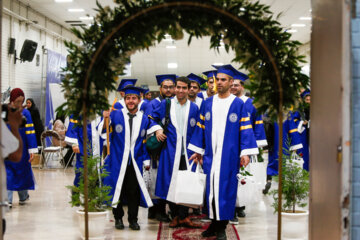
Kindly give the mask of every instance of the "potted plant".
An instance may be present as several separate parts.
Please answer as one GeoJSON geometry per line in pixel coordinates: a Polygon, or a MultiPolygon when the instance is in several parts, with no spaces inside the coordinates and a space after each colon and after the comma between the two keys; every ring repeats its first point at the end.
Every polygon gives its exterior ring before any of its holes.
{"type": "MultiPolygon", "coordinates": [[[[104,232],[106,224],[107,210],[108,206],[111,206],[111,198],[113,198],[109,194],[111,187],[102,185],[100,180],[108,175],[103,166],[100,166],[100,156],[91,156],[89,155],[87,159],[88,173],[88,203],[89,235],[89,239],[104,239],[105,237],[104,232]]],[[[80,173],[80,179],[79,186],[66,186],[71,190],[72,194],[70,203],[73,206],[79,206],[83,208],[76,211],[78,216],[79,222],[79,227],[82,238],[85,239],[85,226],[84,197],[84,168],[78,168],[74,171],[80,173]]]]}
{"type": "MultiPolygon", "coordinates": [[[[304,239],[308,231],[308,218],[309,212],[302,209],[308,205],[309,183],[309,174],[302,166],[304,161],[295,159],[295,153],[291,153],[286,149],[284,149],[283,161],[282,186],[282,206],[281,213],[283,221],[282,236],[285,239],[304,239]]],[[[274,207],[275,213],[279,211],[278,206],[278,190],[274,190],[270,192],[273,196],[274,202],[272,205],[274,207]]],[[[289,146],[290,141],[286,141],[286,145],[289,146]]]]}

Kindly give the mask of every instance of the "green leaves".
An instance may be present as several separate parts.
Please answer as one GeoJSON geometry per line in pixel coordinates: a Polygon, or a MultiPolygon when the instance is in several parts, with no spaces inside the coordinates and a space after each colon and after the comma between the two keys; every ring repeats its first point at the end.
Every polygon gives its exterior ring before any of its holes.
{"type": "Polygon", "coordinates": [[[62,87],[67,101],[57,110],[69,114],[82,115],[82,102],[85,102],[90,119],[103,110],[109,108],[106,92],[116,90],[115,78],[122,74],[126,64],[130,61],[130,56],[137,51],[147,49],[163,39],[165,34],[170,34],[173,39],[183,39],[183,31],[190,34],[188,45],[194,37],[210,36],[210,47],[218,51],[223,39],[226,51],[234,50],[236,55],[233,61],[241,64],[241,68],[249,70],[251,76],[249,83],[246,87],[250,90],[260,113],[267,113],[273,120],[282,111],[294,105],[300,88],[306,88],[309,84],[309,78],[301,73],[301,65],[305,58],[297,54],[300,42],[290,40],[291,35],[279,23],[270,10],[269,6],[256,2],[244,0],[210,0],[182,1],[173,7],[165,6],[154,11],[141,14],[120,28],[118,27],[133,16],[151,7],[166,3],[171,4],[175,0],[159,0],[147,1],[143,0],[127,1],[114,0],[118,5],[113,9],[104,7],[97,3],[97,14],[93,25],[80,31],[72,28],[73,33],[80,39],[81,44],[77,45],[71,42],[66,42],[69,54],[69,62],[65,70],[69,74],[63,82],[62,87]],[[283,109],[279,109],[279,87],[269,60],[259,42],[249,32],[255,32],[265,43],[272,53],[280,72],[283,91],[283,109]],[[219,13],[216,9],[222,9],[239,18],[246,26],[238,24],[226,16],[219,13]],[[186,6],[181,3],[206,4],[207,8],[186,6]],[[93,67],[89,73],[87,87],[84,89],[87,72],[93,62],[93,67]],[[102,45],[102,52],[97,52],[102,45]],[[114,34],[107,40],[110,34],[114,34]]]}

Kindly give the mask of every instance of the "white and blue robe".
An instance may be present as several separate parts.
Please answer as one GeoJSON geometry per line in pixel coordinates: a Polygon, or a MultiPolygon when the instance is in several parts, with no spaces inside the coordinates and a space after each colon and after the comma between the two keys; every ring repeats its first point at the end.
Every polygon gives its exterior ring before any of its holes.
{"type": "Polygon", "coordinates": [[[195,98],[195,99],[194,103],[199,107],[197,108],[201,109],[201,104],[202,106],[203,99],[198,96],[195,98]]]}
{"type": "MultiPolygon", "coordinates": [[[[186,110],[185,117],[185,126],[183,126],[183,133],[180,132],[180,127],[177,123],[175,105],[175,98],[171,98],[170,118],[170,122],[167,129],[166,136],[166,147],[163,148],[160,156],[156,182],[155,195],[163,199],[173,202],[175,202],[175,197],[176,181],[178,172],[183,148],[186,161],[191,156],[191,152],[186,149],[195,130],[199,110],[196,104],[188,100],[186,101],[185,106],[186,110]]],[[[151,122],[151,126],[147,133],[151,134],[160,129],[162,129],[158,123],[161,120],[164,124],[166,111],[166,100],[163,100],[160,105],[150,116],[151,122]]]]}
{"type": "Polygon", "coordinates": [[[253,104],[253,99],[250,98],[244,95],[239,98],[244,102],[244,107],[250,118],[257,144],[259,148],[260,148],[264,147],[268,145],[266,138],[266,135],[264,126],[262,116],[261,114],[257,114],[257,110],[253,104]]]}
{"type": "Polygon", "coordinates": [[[209,99],[209,97],[206,90],[202,91],[196,95],[198,96],[198,97],[204,100],[206,100],[208,97],[209,99]]]}
{"type": "MultiPolygon", "coordinates": [[[[130,159],[131,159],[139,185],[141,194],[140,206],[145,207],[151,207],[153,204],[147,190],[145,182],[143,178],[143,166],[150,166],[150,157],[146,149],[146,131],[151,121],[140,111],[136,112],[136,117],[133,118],[131,140],[130,139],[130,129],[128,112],[127,108],[122,108],[124,109],[110,112],[110,126],[111,130],[110,139],[110,155],[107,156],[105,160],[105,168],[109,175],[105,177],[103,183],[111,187],[110,195],[113,196],[112,200],[112,204],[115,209],[120,197],[125,175],[130,159]]],[[[99,127],[104,126],[101,123],[99,127]]],[[[107,136],[102,135],[103,138],[107,136]]]]}
{"type": "MultiPolygon", "coordinates": [[[[30,112],[26,109],[22,110],[22,114],[26,119],[26,123],[25,127],[19,129],[19,132],[22,139],[23,145],[22,156],[20,162],[13,162],[9,160],[6,160],[5,163],[7,178],[7,190],[14,191],[31,190],[35,190],[35,181],[30,162],[29,163],[30,154],[34,153],[38,153],[37,143],[34,126],[31,116],[30,112]]],[[[7,141],[4,138],[3,141],[7,141]]]]}
{"type": "Polygon", "coordinates": [[[299,111],[297,111],[292,114],[292,118],[297,126],[298,131],[300,140],[301,144],[302,142],[303,147],[300,151],[299,149],[299,153],[301,153],[304,163],[303,168],[308,171],[309,171],[309,153],[310,155],[309,137],[310,131],[309,133],[310,126],[309,122],[306,126],[303,125],[304,121],[302,119],[301,115],[299,111]]]}
{"type": "Polygon", "coordinates": [[[246,155],[253,155],[258,154],[258,150],[251,123],[244,108],[243,102],[235,96],[231,95],[227,98],[220,101],[218,95],[216,95],[204,101],[201,108],[196,129],[188,147],[190,150],[203,155],[203,168],[204,172],[207,176],[206,183],[206,203],[209,218],[215,219],[215,214],[212,207],[213,199],[215,202],[216,216],[216,220],[228,220],[233,219],[234,215],[238,184],[237,176],[240,166],[240,157],[246,155]]]}
{"type": "MultiPolygon", "coordinates": [[[[74,145],[72,144],[78,145],[80,152],[79,154],[76,154],[76,169],[83,168],[83,163],[81,159],[84,155],[83,142],[84,142],[83,135],[83,129],[82,125],[79,125],[79,121],[71,114],[69,121],[69,125],[65,135],[65,141],[67,144],[74,145]]],[[[101,156],[102,152],[103,141],[100,137],[98,131],[98,127],[102,119],[99,115],[95,120],[87,123],[87,135],[89,144],[87,153],[91,156],[101,156]]],[[[74,183],[75,187],[79,185],[80,177],[80,172],[76,170],[75,176],[74,183]]]]}
{"type": "MultiPolygon", "coordinates": [[[[288,116],[283,123],[283,156],[290,153],[288,151],[295,151],[299,149],[303,148],[298,131],[297,126],[294,121],[291,117],[291,112],[288,116]]],[[[274,122],[274,137],[273,142],[274,140],[273,147],[269,151],[268,159],[267,174],[269,176],[274,176],[278,175],[278,160],[279,154],[278,156],[279,144],[279,126],[277,122],[274,122]]]]}

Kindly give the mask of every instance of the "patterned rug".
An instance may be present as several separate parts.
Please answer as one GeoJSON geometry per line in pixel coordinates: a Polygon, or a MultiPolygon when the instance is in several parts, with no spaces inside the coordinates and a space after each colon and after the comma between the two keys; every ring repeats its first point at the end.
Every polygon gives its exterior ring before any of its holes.
{"type": "MultiPolygon", "coordinates": [[[[193,229],[181,227],[177,228],[169,228],[169,223],[160,222],[159,224],[158,235],[157,240],[171,240],[169,239],[178,240],[211,240],[215,239],[215,237],[207,238],[203,238],[201,237],[201,233],[206,230],[210,223],[204,223],[199,220],[203,217],[201,216],[192,216],[191,219],[195,222],[199,224],[201,224],[202,228],[197,229],[193,229]]],[[[228,224],[227,227],[226,231],[227,239],[230,240],[240,240],[238,233],[234,225],[228,224]]]]}

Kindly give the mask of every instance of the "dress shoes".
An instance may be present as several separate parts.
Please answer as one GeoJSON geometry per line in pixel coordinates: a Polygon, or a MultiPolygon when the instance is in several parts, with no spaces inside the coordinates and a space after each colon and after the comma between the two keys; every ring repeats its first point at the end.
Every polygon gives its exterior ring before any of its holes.
{"type": "Polygon", "coordinates": [[[170,222],[169,227],[171,228],[175,228],[179,226],[179,218],[177,215],[174,219],[173,217],[173,220],[170,222]]]}
{"type": "Polygon", "coordinates": [[[124,225],[122,219],[115,219],[115,228],[120,230],[124,229],[124,225]]]}
{"type": "Polygon", "coordinates": [[[156,215],[156,219],[161,222],[170,222],[170,219],[168,215],[164,213],[157,213],[156,215]]]}
{"type": "Polygon", "coordinates": [[[140,228],[139,224],[135,221],[132,222],[131,221],[129,225],[130,229],[137,231],[141,229],[140,228]]]}
{"type": "Polygon", "coordinates": [[[205,238],[216,236],[216,232],[211,228],[209,226],[209,228],[201,233],[201,236],[205,238]]]}
{"type": "Polygon", "coordinates": [[[216,233],[216,240],[227,240],[226,234],[225,230],[223,230],[216,233]]]}
{"type": "Polygon", "coordinates": [[[192,221],[191,221],[189,217],[185,217],[187,218],[181,220],[180,218],[179,222],[179,226],[180,225],[184,227],[191,228],[201,228],[201,225],[197,224],[192,221]]]}

